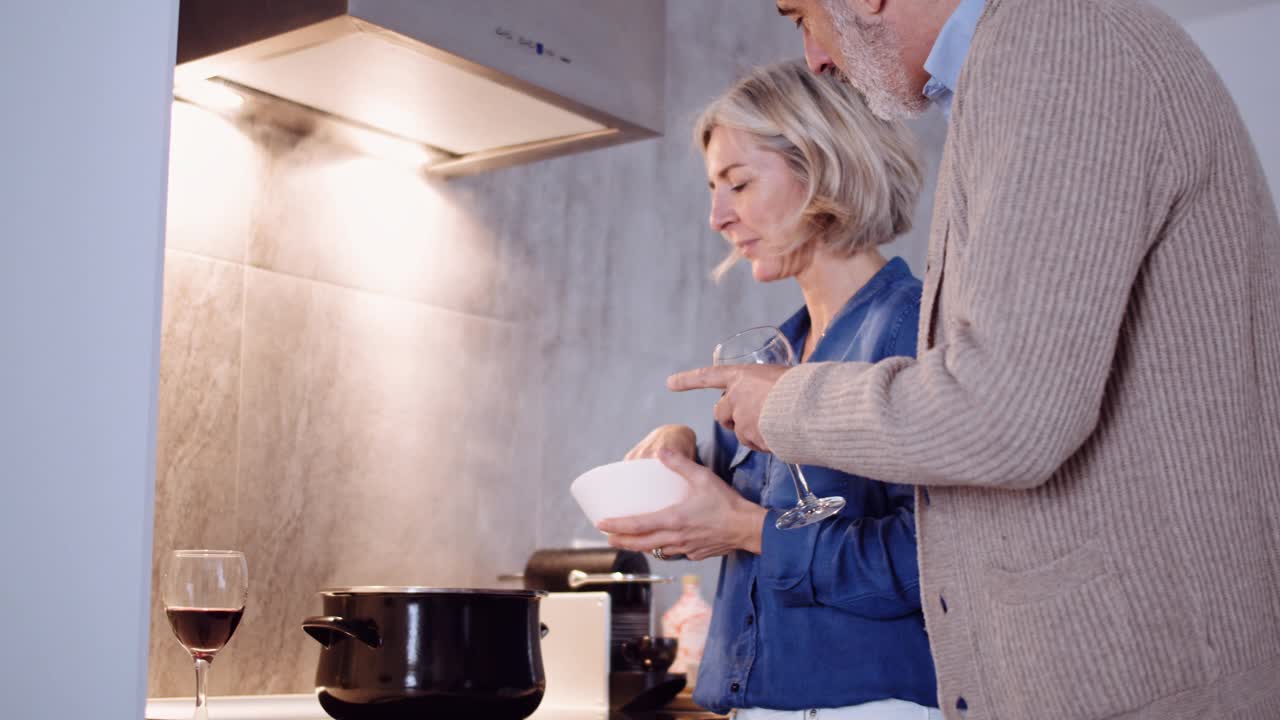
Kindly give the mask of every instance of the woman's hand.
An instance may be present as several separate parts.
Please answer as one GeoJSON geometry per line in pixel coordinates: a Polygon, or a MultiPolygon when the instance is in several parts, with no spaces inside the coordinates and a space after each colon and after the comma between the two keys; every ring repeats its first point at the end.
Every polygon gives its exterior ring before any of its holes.
{"type": "Polygon", "coordinates": [[[665,448],[657,454],[665,465],[685,478],[690,487],[689,495],[683,502],[655,513],[602,521],[597,527],[610,535],[609,542],[612,546],[644,553],[660,547],[664,555],[671,556],[682,554],[695,561],[726,554],[737,549],[759,554],[761,550],[762,530],[767,510],[746,500],[719,477],[690,458],[665,448]]]}
{"type": "Polygon", "coordinates": [[[667,449],[680,456],[696,461],[697,456],[696,441],[696,435],[693,429],[683,425],[664,425],[654,430],[627,453],[624,460],[632,460],[646,458],[656,458],[661,450],[667,449]]]}

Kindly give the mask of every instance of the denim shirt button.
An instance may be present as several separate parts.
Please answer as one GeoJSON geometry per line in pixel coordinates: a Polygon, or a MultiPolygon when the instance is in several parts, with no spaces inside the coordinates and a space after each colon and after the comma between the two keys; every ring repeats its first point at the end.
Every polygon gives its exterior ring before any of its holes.
{"type": "Polygon", "coordinates": [[[746,615],[746,625],[749,627],[753,625],[754,623],[754,616],[750,615],[746,615]]]}
{"type": "Polygon", "coordinates": [[[733,693],[738,693],[740,690],[740,683],[735,682],[730,685],[730,691],[733,693]]]}

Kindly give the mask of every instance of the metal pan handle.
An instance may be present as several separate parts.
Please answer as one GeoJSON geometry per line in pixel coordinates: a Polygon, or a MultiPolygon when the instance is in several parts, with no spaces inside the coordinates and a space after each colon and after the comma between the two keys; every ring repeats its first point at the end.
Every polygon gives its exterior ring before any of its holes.
{"type": "Polygon", "coordinates": [[[382,640],[377,625],[371,620],[350,619],[332,616],[317,616],[304,619],[301,628],[328,649],[344,637],[357,640],[372,648],[382,647],[382,640]]]}
{"type": "Polygon", "coordinates": [[[577,589],[585,586],[623,584],[656,584],[673,582],[673,578],[655,575],[648,575],[626,574],[618,572],[603,574],[589,574],[579,570],[571,570],[568,575],[567,584],[572,589],[577,589]]]}

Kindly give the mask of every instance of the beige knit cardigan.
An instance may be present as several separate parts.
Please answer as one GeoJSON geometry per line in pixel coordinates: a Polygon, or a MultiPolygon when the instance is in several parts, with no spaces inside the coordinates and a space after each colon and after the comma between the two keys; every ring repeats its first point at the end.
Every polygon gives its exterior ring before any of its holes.
{"type": "Polygon", "coordinates": [[[939,180],[922,308],[919,357],[871,364],[807,364],[789,371],[768,396],[761,427],[770,449],[783,458],[920,487],[917,505],[923,600],[945,717],[990,720],[1280,718],[1280,234],[1273,200],[1239,113],[1215,71],[1175,21],[1137,0],[989,0],[960,80],[939,180]]]}

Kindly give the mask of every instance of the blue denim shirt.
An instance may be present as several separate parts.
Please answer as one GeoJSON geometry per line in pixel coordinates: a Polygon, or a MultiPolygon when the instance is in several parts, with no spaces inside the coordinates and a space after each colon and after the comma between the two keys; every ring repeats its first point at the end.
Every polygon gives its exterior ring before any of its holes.
{"type": "Polygon", "coordinates": [[[945,116],[949,117],[960,74],[967,57],[977,25],[985,8],[985,0],[961,0],[959,5],[942,28],[923,67],[931,76],[922,93],[941,108],[945,116]]]}
{"type": "MultiPolygon", "coordinates": [[[[817,496],[840,494],[848,503],[837,517],[803,529],[780,531],[773,526],[779,515],[796,504],[797,496],[787,467],[772,456],[739,445],[734,435],[718,426],[700,459],[749,500],[768,507],[760,556],[738,550],[723,558],[710,631],[696,683],[694,700],[715,712],[752,707],[787,710],[846,706],[893,698],[936,707],[935,677],[925,630],[919,594],[913,490],[820,467],[802,466],[807,479],[817,496]]],[[[868,361],[915,354],[921,285],[901,259],[893,259],[859,291],[836,316],[808,362],[868,361]]],[[[779,328],[797,349],[802,347],[810,326],[808,312],[804,307],[779,328]]]]}

